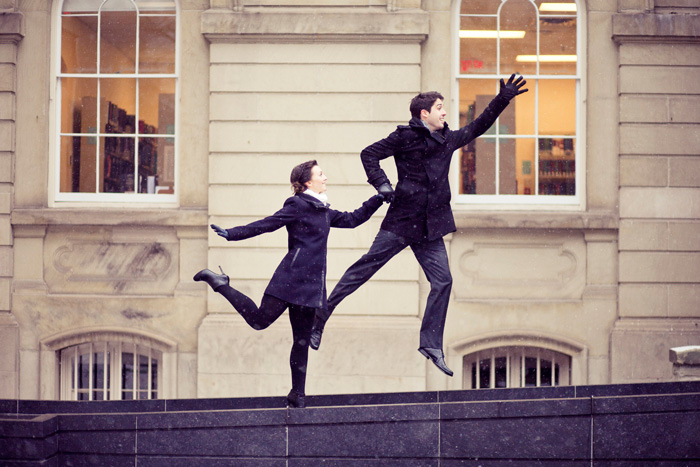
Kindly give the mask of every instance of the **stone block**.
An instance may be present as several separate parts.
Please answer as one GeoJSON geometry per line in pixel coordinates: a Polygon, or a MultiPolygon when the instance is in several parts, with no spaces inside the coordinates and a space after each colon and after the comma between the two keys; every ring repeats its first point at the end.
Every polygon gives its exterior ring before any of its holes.
{"type": "Polygon", "coordinates": [[[695,344],[700,340],[700,330],[697,319],[659,319],[645,318],[643,319],[622,319],[617,321],[611,335],[611,367],[612,383],[635,383],[673,380],[672,367],[668,360],[668,354],[669,348],[695,344]]]}
{"type": "Polygon", "coordinates": [[[97,229],[82,229],[79,233],[69,227],[57,227],[49,229],[45,242],[45,255],[39,266],[45,265],[45,279],[50,291],[54,293],[85,293],[89,291],[93,294],[153,294],[154,287],[158,289],[160,294],[172,293],[179,280],[179,242],[171,228],[134,229],[116,228],[107,230],[97,229]]]}
{"type": "Polygon", "coordinates": [[[693,318],[697,318],[700,307],[700,284],[696,283],[690,284],[669,284],[669,304],[668,313],[669,317],[693,318]]]}
{"type": "Polygon", "coordinates": [[[591,83],[588,91],[589,95],[589,99],[601,98],[606,99],[610,99],[618,97],[616,72],[619,66],[616,51],[613,43],[609,40],[604,40],[604,37],[610,38],[611,22],[611,14],[607,11],[594,11],[589,13],[589,23],[588,25],[590,34],[588,46],[590,50],[594,49],[597,51],[596,60],[592,60],[588,62],[587,71],[588,82],[591,83]]]}
{"type": "Polygon", "coordinates": [[[664,251],[669,249],[669,230],[668,223],[664,221],[650,221],[631,219],[625,219],[620,221],[619,240],[619,247],[621,251],[637,250],[642,251],[647,250],[657,251],[659,250],[664,251]]]}
{"type": "Polygon", "coordinates": [[[621,317],[656,317],[660,318],[668,316],[669,304],[668,285],[648,284],[643,285],[629,284],[621,284],[619,290],[619,312],[621,317]]]}
{"type": "Polygon", "coordinates": [[[696,251],[700,250],[700,222],[669,222],[669,240],[668,249],[674,251],[696,251]]]}
{"type": "Polygon", "coordinates": [[[0,63],[0,91],[12,92],[16,92],[16,70],[14,64],[8,63],[0,63]]]}
{"type": "Polygon", "coordinates": [[[670,118],[669,105],[669,96],[664,96],[638,94],[620,95],[620,122],[629,123],[664,123],[669,122],[670,118]]]}
{"type": "Polygon", "coordinates": [[[15,380],[17,369],[17,353],[19,349],[19,336],[17,324],[10,324],[2,323],[0,326],[0,372],[7,375],[11,375],[15,372],[15,380]]]}
{"type": "Polygon", "coordinates": [[[669,359],[672,363],[682,365],[689,365],[700,366],[700,346],[694,345],[686,346],[671,348],[669,352],[669,359]]]}
{"type": "MultiPolygon", "coordinates": [[[[596,177],[587,177],[586,181],[587,187],[587,203],[589,209],[611,211],[616,209],[617,189],[619,185],[618,181],[619,147],[617,143],[619,136],[619,125],[611,123],[610,119],[617,115],[619,111],[617,93],[608,96],[608,90],[601,90],[601,97],[589,97],[588,104],[588,110],[587,131],[589,135],[594,134],[599,136],[594,138],[589,137],[587,141],[587,163],[594,167],[605,167],[609,169],[599,172],[596,177]],[[610,117],[605,119],[594,118],[593,115],[605,115],[610,117]]],[[[603,79],[616,79],[614,78],[599,78],[603,79]]]]}
{"type": "Polygon", "coordinates": [[[620,282],[686,283],[695,282],[700,275],[700,253],[656,252],[620,252],[620,282]]]}
{"type": "Polygon", "coordinates": [[[314,157],[316,154],[353,153],[357,154],[368,145],[388,135],[397,126],[390,124],[379,125],[365,122],[344,123],[298,122],[271,122],[265,125],[255,122],[226,122],[211,122],[209,141],[211,152],[235,153],[287,153],[306,154],[299,163],[314,157]]]}
{"type": "Polygon", "coordinates": [[[695,155],[698,153],[693,149],[700,146],[700,133],[697,129],[697,125],[686,124],[668,125],[656,125],[624,124],[620,127],[620,154],[659,155],[695,155]]]}
{"type": "Polygon", "coordinates": [[[7,92],[0,92],[0,120],[14,120],[15,116],[15,98],[13,93],[7,92]]]}
{"type": "Polygon", "coordinates": [[[620,93],[632,94],[636,93],[643,94],[700,94],[700,83],[692,79],[686,79],[694,73],[695,68],[684,66],[644,66],[629,65],[620,67],[620,93]],[[674,87],[669,87],[667,83],[675,83],[674,87]]]}
{"type": "Polygon", "coordinates": [[[4,152],[0,151],[0,183],[12,183],[14,178],[13,163],[13,152],[4,152]]]}
{"type": "Polygon", "coordinates": [[[9,311],[11,310],[11,291],[12,279],[9,277],[0,277],[0,312],[9,311]]]}
{"type": "Polygon", "coordinates": [[[700,219],[700,190],[685,188],[649,188],[621,187],[620,192],[620,218],[629,218],[668,219],[700,219]]]}
{"type": "Polygon", "coordinates": [[[700,121],[700,96],[693,96],[688,95],[684,96],[671,96],[669,99],[669,109],[670,121],[678,123],[696,123],[700,121]]]}
{"type": "Polygon", "coordinates": [[[671,158],[669,161],[669,186],[676,187],[691,187],[696,188],[700,187],[700,157],[680,157],[678,158],[671,158]]]}
{"type": "Polygon", "coordinates": [[[697,55],[695,45],[691,43],[669,42],[653,42],[646,41],[642,42],[632,42],[620,44],[620,55],[619,59],[621,65],[635,65],[646,66],[650,65],[667,66],[696,66],[700,65],[700,59],[697,55]]]}
{"type": "Polygon", "coordinates": [[[454,237],[451,244],[452,270],[454,283],[453,292],[456,299],[472,299],[495,298],[502,299],[529,298],[569,298],[580,297],[586,282],[586,245],[581,237],[551,234],[547,235],[486,231],[477,231],[454,237]]]}
{"type": "Polygon", "coordinates": [[[210,86],[211,92],[258,92],[262,90],[269,92],[288,93],[292,92],[311,93],[350,92],[376,93],[389,92],[417,93],[420,89],[420,66],[416,64],[386,65],[335,64],[331,65],[299,64],[294,65],[250,64],[221,64],[211,66],[210,86]]]}
{"type": "Polygon", "coordinates": [[[17,46],[11,42],[6,43],[0,43],[0,63],[15,64],[17,60],[17,46]]]}
{"type": "Polygon", "coordinates": [[[360,93],[338,94],[333,93],[325,94],[303,93],[276,94],[262,93],[253,94],[232,93],[213,93],[210,98],[210,119],[217,121],[235,120],[250,121],[283,121],[364,122],[381,120],[402,123],[411,118],[407,107],[414,93],[379,94],[360,93]]]}
{"type": "Polygon", "coordinates": [[[13,268],[14,254],[15,252],[12,247],[8,246],[0,246],[0,277],[13,277],[13,268]]]}
{"type": "Polygon", "coordinates": [[[316,42],[312,43],[281,43],[277,44],[261,43],[216,43],[211,45],[211,64],[231,64],[235,63],[248,64],[256,63],[281,64],[392,64],[421,63],[420,45],[416,44],[388,43],[343,43],[316,42]]]}
{"type": "Polygon", "coordinates": [[[10,223],[10,218],[9,214],[0,214],[0,245],[12,245],[13,241],[12,232],[12,227],[10,223]]]}
{"type": "Polygon", "coordinates": [[[617,242],[592,242],[588,241],[586,245],[587,249],[586,258],[586,282],[588,286],[603,285],[609,285],[613,286],[617,285],[617,272],[615,256],[618,250],[618,246],[617,242]]]}
{"type": "Polygon", "coordinates": [[[13,121],[9,120],[0,120],[0,151],[7,152],[14,151],[15,133],[15,125],[13,121]]]}

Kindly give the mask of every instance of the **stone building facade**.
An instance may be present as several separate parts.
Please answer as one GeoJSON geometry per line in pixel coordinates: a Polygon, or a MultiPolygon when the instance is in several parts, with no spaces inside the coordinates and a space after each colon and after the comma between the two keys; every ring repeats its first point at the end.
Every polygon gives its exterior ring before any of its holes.
{"type": "MultiPolygon", "coordinates": [[[[521,65],[532,90],[516,99],[514,116],[503,115],[498,127],[480,143],[456,153],[452,189],[458,231],[446,238],[454,282],[445,335],[446,360],[456,375],[449,379],[418,355],[418,329],[429,287],[410,251],[403,252],[339,307],[328,325],[320,352],[311,352],[307,392],[313,394],[665,381],[673,378],[668,349],[700,342],[700,4],[691,0],[607,0],[571,2],[569,13],[543,14],[542,1],[523,0],[464,2],[457,0],[109,0],[103,3],[78,0],[0,0],[0,398],[45,399],[180,398],[282,395],[288,390],[291,335],[285,316],[264,332],[251,331],[224,299],[191,279],[197,270],[222,266],[235,286],[258,301],[287,245],[284,230],[242,242],[225,242],[210,231],[209,223],[230,227],[274,213],[290,193],[287,181],[292,166],[316,158],[329,176],[329,198],[335,209],[350,210],[373,194],[358,158],[360,150],[409,120],[408,101],[421,90],[441,90],[453,129],[467,121],[500,76],[510,74],[506,41],[498,48],[496,70],[488,71],[490,49],[466,34],[475,25],[494,24],[501,31],[517,29],[518,8],[531,8],[538,40],[536,69],[521,65]],[[574,65],[548,68],[544,59],[549,31],[567,33],[574,65]],[[131,70],[105,68],[125,57],[137,63],[131,70]],[[495,183],[488,190],[486,162],[495,157],[495,183]],[[80,62],[98,48],[98,67],[80,62]],[[115,147],[128,148],[129,158],[108,153],[115,147]],[[468,102],[469,88],[488,89],[468,102]],[[100,91],[75,91],[84,85],[100,91]]],[[[328,288],[370,246],[386,207],[355,230],[332,231],[329,241],[328,288]]],[[[382,165],[395,182],[393,162],[382,165]]]]}

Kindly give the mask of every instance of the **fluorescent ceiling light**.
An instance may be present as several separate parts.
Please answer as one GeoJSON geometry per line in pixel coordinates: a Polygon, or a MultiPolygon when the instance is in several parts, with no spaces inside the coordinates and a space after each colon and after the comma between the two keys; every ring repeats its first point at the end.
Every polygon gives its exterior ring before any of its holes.
{"type": "Polygon", "coordinates": [[[515,58],[517,62],[536,62],[538,57],[540,62],[577,62],[577,55],[519,55],[515,58]]]}
{"type": "Polygon", "coordinates": [[[459,34],[460,38],[481,39],[487,38],[488,39],[502,38],[505,39],[522,39],[525,35],[525,31],[512,31],[480,30],[460,30],[459,34]]]}
{"type": "Polygon", "coordinates": [[[547,11],[568,12],[577,12],[577,7],[575,3],[542,3],[540,6],[540,11],[547,11]]]}

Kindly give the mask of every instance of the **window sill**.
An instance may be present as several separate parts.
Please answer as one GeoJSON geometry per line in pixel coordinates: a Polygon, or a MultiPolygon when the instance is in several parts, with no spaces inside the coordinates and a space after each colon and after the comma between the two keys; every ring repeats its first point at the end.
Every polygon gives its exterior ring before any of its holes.
{"type": "Polygon", "coordinates": [[[619,226],[619,218],[616,213],[605,211],[579,212],[512,212],[490,211],[473,211],[455,210],[454,215],[456,224],[458,229],[490,229],[494,228],[505,229],[564,230],[617,230],[619,226]]]}
{"type": "Polygon", "coordinates": [[[35,209],[23,208],[12,210],[11,221],[12,225],[144,225],[173,226],[195,226],[206,225],[208,221],[207,208],[195,209],[129,209],[65,208],[41,208],[35,209]]]}

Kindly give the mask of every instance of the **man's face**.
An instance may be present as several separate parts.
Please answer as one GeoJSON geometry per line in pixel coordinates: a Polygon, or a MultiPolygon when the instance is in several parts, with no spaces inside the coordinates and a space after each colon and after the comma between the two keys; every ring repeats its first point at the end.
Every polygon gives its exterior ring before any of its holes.
{"type": "Polygon", "coordinates": [[[312,168],[310,181],[306,182],[307,189],[308,188],[316,193],[320,194],[326,191],[326,183],[327,177],[323,173],[322,169],[317,165],[312,168]]]}
{"type": "Polygon", "coordinates": [[[431,131],[435,131],[444,128],[446,112],[443,107],[443,101],[440,99],[436,99],[431,108],[429,112],[425,110],[421,110],[421,119],[427,124],[431,131]]]}

